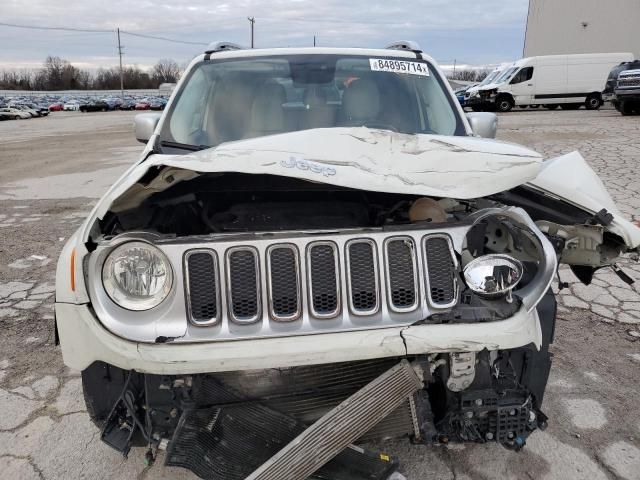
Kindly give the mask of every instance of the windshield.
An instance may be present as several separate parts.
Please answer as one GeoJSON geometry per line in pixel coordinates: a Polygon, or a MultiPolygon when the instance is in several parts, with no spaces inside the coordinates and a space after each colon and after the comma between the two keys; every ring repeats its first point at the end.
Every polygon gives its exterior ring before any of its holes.
{"type": "Polygon", "coordinates": [[[259,57],[200,62],[191,70],[165,119],[161,133],[161,144],[171,147],[213,147],[225,142],[308,129],[363,126],[412,134],[425,133],[448,135],[466,135],[465,129],[441,78],[430,64],[424,60],[313,54],[309,55],[259,57]]]}
{"type": "Polygon", "coordinates": [[[483,81],[478,84],[478,87],[480,87],[488,84],[492,82],[502,71],[503,70],[495,70],[487,75],[483,80],[483,81]]]}
{"type": "Polygon", "coordinates": [[[507,81],[518,69],[518,67],[511,67],[503,72],[495,81],[494,83],[499,84],[507,81]]]}

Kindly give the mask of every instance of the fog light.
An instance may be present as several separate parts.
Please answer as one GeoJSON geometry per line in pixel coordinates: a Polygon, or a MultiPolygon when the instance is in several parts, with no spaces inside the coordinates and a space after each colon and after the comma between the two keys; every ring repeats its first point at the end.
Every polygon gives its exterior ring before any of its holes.
{"type": "Polygon", "coordinates": [[[523,267],[521,262],[510,256],[502,254],[490,254],[475,259],[468,263],[463,270],[464,278],[467,285],[472,291],[486,298],[496,298],[507,295],[509,300],[511,299],[511,291],[515,288],[522,278],[523,274],[523,267]]]}

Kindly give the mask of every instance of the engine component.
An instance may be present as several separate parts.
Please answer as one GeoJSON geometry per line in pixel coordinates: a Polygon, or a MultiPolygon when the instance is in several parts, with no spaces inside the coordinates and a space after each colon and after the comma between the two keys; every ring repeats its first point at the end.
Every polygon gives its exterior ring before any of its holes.
{"type": "Polygon", "coordinates": [[[427,197],[422,197],[413,202],[409,210],[409,218],[411,222],[423,221],[435,223],[439,223],[446,222],[447,216],[444,208],[434,199],[427,197]]]}
{"type": "Polygon", "coordinates": [[[461,352],[459,353],[451,353],[449,356],[450,373],[447,382],[447,388],[454,392],[459,392],[469,387],[475,378],[475,364],[476,356],[474,352],[461,352]]]}

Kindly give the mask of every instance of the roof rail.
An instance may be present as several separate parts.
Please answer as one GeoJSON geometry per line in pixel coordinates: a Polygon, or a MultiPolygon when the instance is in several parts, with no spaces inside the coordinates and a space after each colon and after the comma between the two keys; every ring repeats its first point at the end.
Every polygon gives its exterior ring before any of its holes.
{"type": "Polygon", "coordinates": [[[407,50],[415,52],[422,52],[422,50],[418,43],[414,41],[398,41],[393,43],[386,46],[385,49],[403,50],[407,50]]]}
{"type": "Polygon", "coordinates": [[[206,54],[209,54],[223,51],[234,50],[241,50],[245,48],[237,44],[230,42],[220,41],[216,41],[210,43],[205,51],[206,54]]]}

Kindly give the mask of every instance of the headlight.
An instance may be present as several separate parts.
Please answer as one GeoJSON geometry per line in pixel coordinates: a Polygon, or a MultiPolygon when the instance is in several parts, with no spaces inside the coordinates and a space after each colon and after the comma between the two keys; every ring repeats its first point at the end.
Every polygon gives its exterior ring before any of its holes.
{"type": "Polygon", "coordinates": [[[523,267],[520,261],[510,256],[501,254],[490,254],[482,256],[471,261],[465,266],[463,271],[465,280],[468,287],[473,291],[479,295],[488,298],[494,298],[509,294],[522,279],[523,271],[523,267]]]}
{"type": "Polygon", "coordinates": [[[173,274],[171,266],[165,255],[157,248],[147,243],[138,241],[132,241],[123,244],[114,249],[106,258],[102,271],[102,278],[104,287],[111,300],[124,309],[139,311],[146,310],[156,307],[165,299],[171,290],[173,281],[173,274]]]}

